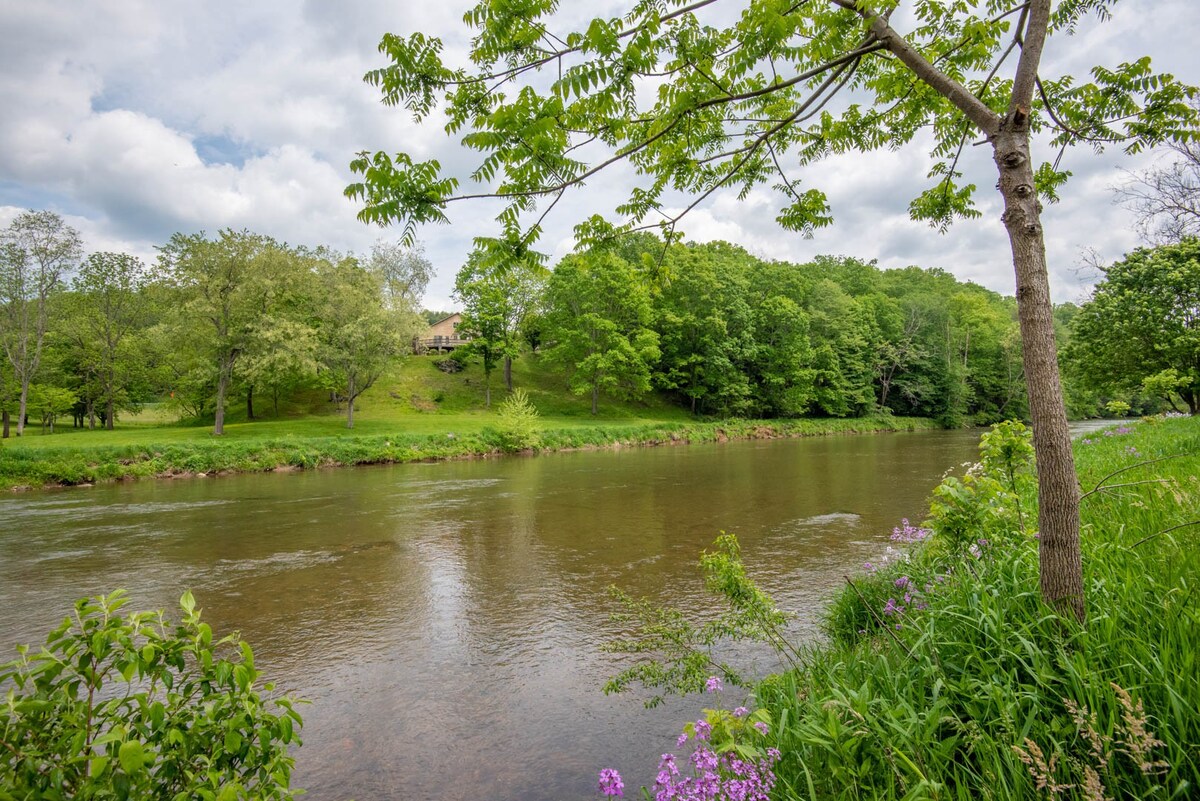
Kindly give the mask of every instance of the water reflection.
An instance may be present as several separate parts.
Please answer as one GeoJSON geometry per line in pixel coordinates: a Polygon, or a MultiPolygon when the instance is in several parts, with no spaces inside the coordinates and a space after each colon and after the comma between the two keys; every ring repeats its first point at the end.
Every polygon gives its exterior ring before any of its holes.
{"type": "Polygon", "coordinates": [[[750,571],[783,606],[798,613],[797,632],[812,632],[821,604],[845,571],[878,556],[900,516],[917,516],[940,475],[974,457],[977,432],[936,432],[559,454],[540,457],[170,482],[149,482],[19,496],[0,501],[0,647],[40,640],[76,597],[128,587],[135,607],[173,607],[182,589],[190,586],[216,630],[239,629],[256,648],[259,665],[278,683],[310,699],[296,783],[316,798],[591,799],[598,767],[619,765],[632,785],[651,781],[655,761],[699,702],[675,702],[647,713],[633,697],[605,698],[599,689],[618,664],[598,647],[612,632],[606,587],[614,583],[635,594],[693,609],[708,608],[696,557],[721,529],[738,533],[750,571]]]}

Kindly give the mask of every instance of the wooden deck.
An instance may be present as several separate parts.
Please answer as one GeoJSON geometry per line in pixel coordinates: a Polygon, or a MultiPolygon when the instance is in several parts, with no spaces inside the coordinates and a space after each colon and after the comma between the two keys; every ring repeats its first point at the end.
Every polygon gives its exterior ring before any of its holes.
{"type": "Polygon", "coordinates": [[[414,340],[414,348],[418,353],[432,351],[443,352],[453,350],[456,348],[467,344],[469,340],[465,338],[449,336],[436,336],[432,337],[420,338],[414,340]]]}

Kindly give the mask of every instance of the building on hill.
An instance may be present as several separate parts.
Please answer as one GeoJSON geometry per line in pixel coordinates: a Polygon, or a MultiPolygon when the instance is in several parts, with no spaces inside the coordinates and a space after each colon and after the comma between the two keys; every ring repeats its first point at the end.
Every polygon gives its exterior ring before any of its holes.
{"type": "Polygon", "coordinates": [[[414,350],[418,353],[431,351],[444,352],[450,351],[467,343],[468,339],[459,335],[457,329],[463,317],[460,313],[454,313],[432,324],[421,337],[417,338],[414,344],[414,350]]]}

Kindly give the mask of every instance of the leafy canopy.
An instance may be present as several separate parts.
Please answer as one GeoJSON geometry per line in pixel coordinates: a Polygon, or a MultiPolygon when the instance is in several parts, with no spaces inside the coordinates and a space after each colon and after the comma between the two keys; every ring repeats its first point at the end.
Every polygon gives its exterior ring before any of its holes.
{"type": "MultiPolygon", "coordinates": [[[[910,214],[943,229],[957,217],[976,217],[975,185],[965,182],[959,164],[968,141],[997,131],[1015,93],[1003,67],[1014,68],[1027,37],[1040,50],[1039,24],[1052,36],[1070,34],[1090,14],[1106,19],[1116,0],[1064,0],[1044,19],[1031,20],[1038,4],[1013,0],[960,0],[956,2],[868,0],[635,0],[624,16],[594,19],[573,32],[554,32],[561,17],[557,0],[483,0],[463,17],[473,34],[467,66],[445,63],[442,40],[422,33],[385,35],[378,47],[389,63],[365,76],[389,105],[404,106],[418,122],[445,116],[445,130],[481,155],[470,176],[449,175],[436,160],[417,161],[407,153],[361,153],[350,166],[361,177],[345,194],[362,202],[362,221],[401,224],[410,243],[419,223],[446,222],[449,203],[496,195],[503,199],[503,238],[480,240],[489,247],[521,250],[538,238],[545,215],[567,191],[612,165],[625,164],[638,175],[615,223],[595,216],[576,229],[585,244],[623,230],[656,228],[672,239],[682,215],[721,189],[743,196],[766,183],[778,194],[777,222],[786,229],[809,233],[833,220],[825,191],[800,181],[802,167],[832,154],[897,148],[928,136],[934,161],[927,189],[911,203],[910,214]],[[673,191],[693,196],[682,212],[666,211],[673,191]]],[[[1063,148],[1083,142],[1099,150],[1114,144],[1132,153],[1160,143],[1194,140],[1196,113],[1187,103],[1196,90],[1152,69],[1149,57],[1113,66],[1096,66],[1086,81],[1067,75],[1037,77],[1029,130],[1046,135],[1060,156],[1036,170],[1038,191],[1052,202],[1069,174],[1058,167],[1063,148]]]]}

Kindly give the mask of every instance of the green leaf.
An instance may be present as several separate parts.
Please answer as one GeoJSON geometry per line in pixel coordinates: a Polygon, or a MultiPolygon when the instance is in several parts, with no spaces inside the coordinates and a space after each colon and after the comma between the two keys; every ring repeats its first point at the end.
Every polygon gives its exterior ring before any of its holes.
{"type": "Polygon", "coordinates": [[[124,743],[120,746],[118,756],[121,766],[126,773],[132,774],[140,772],[144,769],[144,749],[142,743],[136,740],[132,740],[124,743]]]}

